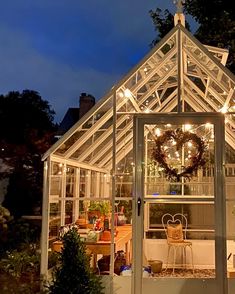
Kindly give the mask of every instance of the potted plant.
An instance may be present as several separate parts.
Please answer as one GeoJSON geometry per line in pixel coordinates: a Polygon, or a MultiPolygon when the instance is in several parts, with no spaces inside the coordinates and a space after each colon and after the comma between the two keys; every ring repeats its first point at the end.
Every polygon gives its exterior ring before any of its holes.
{"type": "Polygon", "coordinates": [[[109,201],[90,201],[90,204],[88,208],[88,217],[89,219],[94,218],[104,218],[104,217],[109,215],[110,211],[110,205],[109,201]]]}

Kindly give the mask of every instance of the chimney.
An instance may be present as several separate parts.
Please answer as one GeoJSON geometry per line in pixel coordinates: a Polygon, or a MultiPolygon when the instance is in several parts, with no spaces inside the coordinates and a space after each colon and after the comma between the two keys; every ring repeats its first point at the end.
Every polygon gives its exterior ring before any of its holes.
{"type": "Polygon", "coordinates": [[[79,111],[79,119],[92,108],[95,104],[95,97],[92,96],[92,95],[85,93],[81,93],[79,102],[80,106],[79,111]]]}

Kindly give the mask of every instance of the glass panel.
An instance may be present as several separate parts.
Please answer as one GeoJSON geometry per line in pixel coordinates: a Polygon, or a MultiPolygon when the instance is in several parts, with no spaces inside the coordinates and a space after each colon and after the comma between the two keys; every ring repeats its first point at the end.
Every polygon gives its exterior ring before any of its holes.
{"type": "Polygon", "coordinates": [[[132,224],[132,200],[116,200],[115,203],[115,225],[118,226],[124,225],[127,224],[132,224]]]}
{"type": "Polygon", "coordinates": [[[187,218],[188,224],[187,234],[187,238],[192,239],[199,239],[203,240],[214,239],[214,211],[213,204],[207,204],[206,202],[202,204],[197,204],[196,202],[192,204],[185,204],[155,203],[149,203],[147,208],[148,218],[147,236],[151,237],[151,233],[155,231],[154,237],[158,237],[159,239],[163,239],[166,237],[162,223],[162,216],[166,213],[174,214],[179,212],[184,214],[187,218]],[[150,233],[148,236],[148,232],[150,233]]]}
{"type": "Polygon", "coordinates": [[[95,172],[96,171],[91,171],[91,192],[90,197],[99,198],[99,173],[95,172]]]}
{"type": "Polygon", "coordinates": [[[105,197],[105,193],[106,179],[107,175],[102,173],[100,175],[100,180],[99,193],[100,197],[105,197]]]}
{"type": "Polygon", "coordinates": [[[165,126],[157,125],[146,127],[146,146],[147,150],[146,157],[145,175],[146,181],[146,194],[150,196],[163,195],[186,195],[211,196],[214,194],[213,181],[213,172],[214,168],[213,155],[213,139],[214,137],[213,126],[209,124],[199,126],[195,125],[186,125],[182,127],[178,126],[164,125],[165,126]],[[203,154],[203,160],[199,160],[203,154]],[[199,142],[200,146],[198,145],[197,141],[199,142]]]}
{"type": "MultiPolygon", "coordinates": [[[[227,236],[227,272],[228,278],[235,278],[235,248],[234,244],[235,238],[235,196],[234,198],[235,190],[235,151],[231,146],[227,144],[225,150],[225,160],[226,164],[225,169],[226,179],[225,177],[226,189],[226,214],[227,236]]],[[[231,115],[226,115],[226,118],[230,119],[231,115]]]]}
{"type": "Polygon", "coordinates": [[[75,170],[77,169],[73,168],[75,167],[67,166],[66,171],[66,197],[75,197],[75,170]]]}
{"type": "MultiPolygon", "coordinates": [[[[148,83],[149,81],[149,86],[151,86],[156,80],[159,77],[163,75],[169,70],[169,68],[175,64],[175,61],[172,60],[174,57],[169,58],[167,66],[165,66],[167,62],[167,60],[164,64],[163,62],[161,67],[159,68],[157,67],[162,59],[163,58],[167,55],[174,54],[176,46],[176,36],[175,34],[169,39],[168,39],[166,43],[160,48],[140,67],[124,84],[125,89],[128,89],[132,91],[132,89],[136,89],[138,90],[143,82],[143,80],[148,83]],[[156,72],[158,73],[158,77],[157,77],[156,72]],[[153,75],[154,77],[155,79],[153,79],[153,75]]],[[[142,95],[147,94],[144,92],[142,92],[142,95]]],[[[148,87],[148,92],[149,90],[150,87],[148,87]]]]}
{"type": "Polygon", "coordinates": [[[61,145],[59,149],[55,151],[55,155],[56,154],[62,155],[63,154],[74,144],[85,134],[85,131],[77,130],[79,131],[77,131],[65,142],[61,145]]]}
{"type": "Polygon", "coordinates": [[[74,202],[75,204],[74,200],[66,200],[65,203],[65,224],[70,224],[74,222],[75,221],[74,202]]]}
{"type": "Polygon", "coordinates": [[[59,200],[55,200],[54,202],[49,204],[49,240],[53,240],[58,238],[59,234],[59,230],[61,225],[61,201],[59,200]]]}
{"type": "Polygon", "coordinates": [[[64,165],[61,163],[52,162],[51,177],[50,194],[49,192],[50,197],[59,196],[61,196],[62,177],[62,173],[64,165]]]}
{"type": "Polygon", "coordinates": [[[55,154],[59,154],[62,155],[70,149],[68,148],[74,147],[78,150],[72,156],[76,157],[80,156],[86,150],[85,145],[87,148],[87,143],[89,140],[93,140],[93,137],[98,130],[98,133],[101,127],[108,127],[110,124],[110,120],[112,116],[113,112],[112,103],[112,96],[102,101],[104,103],[96,106],[95,114],[93,114],[87,118],[83,125],[80,126],[75,133],[74,133],[56,150],[55,154]]]}
{"type": "Polygon", "coordinates": [[[215,278],[215,235],[214,190],[214,129],[212,124],[192,125],[145,125],[145,140],[145,193],[144,224],[145,238],[143,242],[143,267],[144,275],[149,278],[164,277],[191,278],[215,278]]]}
{"type": "Polygon", "coordinates": [[[86,188],[86,179],[87,171],[83,169],[80,169],[80,182],[79,193],[79,197],[85,197],[86,195],[85,196],[86,188]]]}

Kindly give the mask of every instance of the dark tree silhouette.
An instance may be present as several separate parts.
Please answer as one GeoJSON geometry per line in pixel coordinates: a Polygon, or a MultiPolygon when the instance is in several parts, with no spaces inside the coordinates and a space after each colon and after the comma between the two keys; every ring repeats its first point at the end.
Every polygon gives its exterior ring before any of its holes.
{"type": "Polygon", "coordinates": [[[227,67],[235,74],[235,7],[233,1],[227,0],[209,0],[205,1],[201,0],[186,0],[185,5],[185,9],[186,13],[192,15],[194,19],[198,22],[199,26],[196,32],[195,31],[195,36],[204,44],[210,45],[218,47],[225,48],[229,49],[229,54],[227,63],[227,67]]]}
{"type": "Polygon", "coordinates": [[[54,112],[50,107],[47,101],[44,101],[37,92],[25,89],[22,93],[18,92],[10,92],[6,95],[0,95],[0,160],[5,166],[5,170],[0,171],[0,178],[9,177],[9,183],[7,193],[3,205],[8,208],[13,216],[19,217],[24,214],[31,214],[36,207],[40,210],[42,195],[42,180],[43,168],[41,160],[41,155],[52,145],[54,138],[54,131],[57,129],[53,122],[54,112]]]}

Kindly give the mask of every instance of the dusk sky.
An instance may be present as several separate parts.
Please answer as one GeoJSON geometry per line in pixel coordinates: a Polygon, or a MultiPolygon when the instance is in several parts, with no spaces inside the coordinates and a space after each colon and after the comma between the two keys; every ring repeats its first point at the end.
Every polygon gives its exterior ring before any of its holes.
{"type": "Polygon", "coordinates": [[[162,9],[168,8],[174,15],[175,7],[172,0],[42,0],[0,0],[1,6],[0,31],[0,94],[5,94],[11,91],[28,89],[38,91],[42,98],[48,101],[56,113],[55,120],[60,122],[68,107],[78,107],[78,98],[81,92],[89,93],[99,99],[122,77],[137,63],[141,60],[150,49],[149,45],[156,35],[148,10],[158,7],[162,9]]]}

